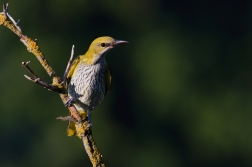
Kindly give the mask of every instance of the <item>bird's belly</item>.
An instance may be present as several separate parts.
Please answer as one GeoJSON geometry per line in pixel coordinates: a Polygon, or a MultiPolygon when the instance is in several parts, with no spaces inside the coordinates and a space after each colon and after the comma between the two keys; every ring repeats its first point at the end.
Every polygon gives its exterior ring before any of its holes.
{"type": "Polygon", "coordinates": [[[103,99],[105,90],[103,85],[104,85],[103,81],[99,82],[94,79],[94,80],[88,83],[88,86],[84,85],[82,87],[80,91],[82,95],[78,99],[83,103],[88,106],[95,107],[99,105],[102,100],[103,99]]]}
{"type": "Polygon", "coordinates": [[[79,102],[88,107],[89,108],[93,108],[99,105],[102,100],[104,96],[105,92],[104,74],[102,69],[97,68],[93,69],[85,67],[75,72],[77,72],[71,79],[68,91],[68,92],[71,98],[72,97],[74,101],[78,103],[79,102]]]}

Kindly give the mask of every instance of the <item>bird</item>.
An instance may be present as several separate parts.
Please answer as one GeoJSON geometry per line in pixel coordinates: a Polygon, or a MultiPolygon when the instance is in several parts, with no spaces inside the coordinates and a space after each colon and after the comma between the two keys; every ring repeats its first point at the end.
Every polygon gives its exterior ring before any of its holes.
{"type": "MultiPolygon", "coordinates": [[[[117,40],[111,37],[107,36],[103,36],[95,39],[91,44],[88,49],[86,53],[75,58],[71,65],[69,70],[66,76],[66,85],[71,104],[75,106],[76,109],[82,118],[87,118],[90,125],[92,128],[91,117],[91,113],[102,101],[104,97],[111,89],[111,82],[112,78],[111,75],[110,68],[106,62],[105,56],[110,50],[119,45],[128,43],[127,41],[121,40],[117,40]]],[[[76,131],[75,122],[69,121],[67,132],[67,136],[72,136],[76,135],[76,131]]]]}

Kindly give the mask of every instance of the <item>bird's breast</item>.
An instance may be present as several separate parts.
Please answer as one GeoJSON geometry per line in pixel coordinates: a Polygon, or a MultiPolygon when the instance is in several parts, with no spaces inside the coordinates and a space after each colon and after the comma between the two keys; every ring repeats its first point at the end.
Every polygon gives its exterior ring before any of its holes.
{"type": "Polygon", "coordinates": [[[104,80],[106,67],[103,65],[99,63],[94,65],[86,65],[79,63],[76,68],[71,79],[70,84],[68,90],[69,95],[73,98],[74,101],[79,101],[88,107],[95,107],[99,105],[103,98],[105,93],[105,85],[104,80]]]}

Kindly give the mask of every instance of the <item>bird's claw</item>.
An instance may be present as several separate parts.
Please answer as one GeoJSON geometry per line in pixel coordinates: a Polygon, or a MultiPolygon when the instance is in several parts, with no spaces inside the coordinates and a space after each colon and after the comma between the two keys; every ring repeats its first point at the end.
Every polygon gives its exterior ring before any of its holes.
{"type": "Polygon", "coordinates": [[[91,117],[91,113],[92,112],[88,111],[88,122],[90,127],[92,127],[91,117]]]}
{"type": "Polygon", "coordinates": [[[88,121],[89,122],[89,126],[92,127],[92,122],[88,121]]]}

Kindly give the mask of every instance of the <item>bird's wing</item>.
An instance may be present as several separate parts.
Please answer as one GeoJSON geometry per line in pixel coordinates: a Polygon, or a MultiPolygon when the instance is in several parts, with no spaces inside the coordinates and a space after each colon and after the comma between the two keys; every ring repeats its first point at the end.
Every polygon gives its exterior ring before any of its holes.
{"type": "Polygon", "coordinates": [[[110,68],[106,63],[105,79],[104,77],[105,83],[105,94],[108,92],[110,92],[112,83],[112,78],[110,68]]]}
{"type": "Polygon", "coordinates": [[[80,60],[80,56],[76,57],[72,63],[68,72],[66,76],[66,82],[67,86],[66,86],[68,89],[68,85],[70,81],[76,67],[80,60]]]}

